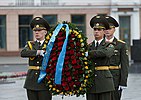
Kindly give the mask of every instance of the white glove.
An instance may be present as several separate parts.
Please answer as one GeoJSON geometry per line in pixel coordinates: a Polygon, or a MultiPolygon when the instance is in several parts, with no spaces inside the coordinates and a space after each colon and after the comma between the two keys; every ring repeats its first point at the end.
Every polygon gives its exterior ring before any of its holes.
{"type": "Polygon", "coordinates": [[[119,86],[118,90],[123,90],[127,88],[126,86],[119,86]]]}
{"type": "Polygon", "coordinates": [[[85,56],[88,57],[88,52],[85,52],[85,56]]]}
{"type": "Polygon", "coordinates": [[[44,57],[45,51],[43,50],[37,50],[37,54],[35,55],[40,55],[44,57]]]}
{"type": "Polygon", "coordinates": [[[43,50],[41,50],[40,55],[44,57],[45,51],[43,50]]]}

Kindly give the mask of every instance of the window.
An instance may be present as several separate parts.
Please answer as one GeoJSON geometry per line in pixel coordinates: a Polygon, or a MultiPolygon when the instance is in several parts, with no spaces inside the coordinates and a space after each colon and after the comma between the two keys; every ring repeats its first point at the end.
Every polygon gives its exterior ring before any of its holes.
{"type": "Polygon", "coordinates": [[[16,0],[16,6],[34,6],[34,0],[16,0]]]}
{"type": "Polygon", "coordinates": [[[32,31],[30,27],[30,23],[33,17],[32,15],[20,15],[19,18],[19,47],[22,48],[24,47],[27,41],[32,40],[33,40],[33,35],[32,31]]]}
{"type": "Polygon", "coordinates": [[[6,48],[6,16],[4,15],[0,15],[0,50],[1,48],[4,49],[6,48]]]}
{"type": "Polygon", "coordinates": [[[43,15],[43,18],[46,19],[50,26],[50,27],[54,27],[57,23],[57,15],[43,15]]]}
{"type": "Polygon", "coordinates": [[[83,31],[81,32],[84,34],[86,34],[86,21],[85,23],[86,19],[85,15],[71,15],[71,22],[75,24],[78,28],[78,29],[83,31]]]}
{"type": "Polygon", "coordinates": [[[44,6],[55,6],[59,4],[59,0],[41,0],[41,5],[44,6]]]}
{"type": "Polygon", "coordinates": [[[131,35],[130,31],[131,27],[130,26],[131,21],[129,20],[131,20],[130,16],[119,16],[119,20],[120,26],[119,30],[120,32],[120,39],[124,41],[128,44],[128,48],[130,45],[130,33],[131,35]]]}

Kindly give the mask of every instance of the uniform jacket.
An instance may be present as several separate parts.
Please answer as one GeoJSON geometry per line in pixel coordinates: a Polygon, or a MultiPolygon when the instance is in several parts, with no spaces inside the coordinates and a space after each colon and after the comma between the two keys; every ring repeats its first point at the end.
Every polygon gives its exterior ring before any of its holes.
{"type": "MultiPolygon", "coordinates": [[[[114,51],[113,45],[112,47],[110,47],[111,43],[110,45],[104,42],[106,41],[104,39],[100,44],[96,50],[95,43],[93,42],[91,43],[88,48],[88,57],[91,61],[92,62],[92,66],[91,67],[109,66],[109,57],[111,57],[113,55],[114,51]]],[[[114,90],[114,86],[113,79],[111,72],[108,70],[94,70],[94,84],[90,90],[87,92],[92,93],[100,93],[105,92],[112,91],[114,90]]]]}
{"type": "MultiPolygon", "coordinates": [[[[21,52],[21,57],[28,57],[29,59],[29,66],[41,66],[43,58],[42,56],[36,56],[37,50],[42,49],[44,44],[46,43],[41,44],[43,45],[39,47],[39,43],[35,41],[31,41],[31,43],[30,41],[31,45],[30,47],[28,42],[21,52]],[[32,45],[32,49],[31,47],[32,45]]],[[[32,90],[47,90],[47,88],[43,82],[41,83],[37,83],[38,78],[39,76],[40,70],[37,70],[29,69],[27,73],[27,76],[25,81],[24,88],[32,90]]]]}
{"type": "Polygon", "coordinates": [[[111,70],[111,72],[114,78],[114,83],[116,88],[117,87],[120,85],[123,86],[127,86],[128,69],[129,65],[128,50],[126,43],[120,40],[118,40],[115,38],[114,37],[113,43],[115,48],[114,53],[115,54],[111,57],[110,61],[110,65],[113,66],[120,66],[121,68],[122,69],[117,69],[111,70]]]}

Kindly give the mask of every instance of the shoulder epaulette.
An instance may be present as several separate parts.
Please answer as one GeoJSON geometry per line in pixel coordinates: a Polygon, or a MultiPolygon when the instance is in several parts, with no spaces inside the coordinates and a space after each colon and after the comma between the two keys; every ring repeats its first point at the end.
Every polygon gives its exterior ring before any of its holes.
{"type": "Polygon", "coordinates": [[[124,41],[120,40],[118,40],[118,42],[125,43],[124,41]]]}
{"type": "Polygon", "coordinates": [[[32,43],[34,43],[34,41],[29,41],[27,42],[28,44],[30,49],[32,50],[32,43]]]}

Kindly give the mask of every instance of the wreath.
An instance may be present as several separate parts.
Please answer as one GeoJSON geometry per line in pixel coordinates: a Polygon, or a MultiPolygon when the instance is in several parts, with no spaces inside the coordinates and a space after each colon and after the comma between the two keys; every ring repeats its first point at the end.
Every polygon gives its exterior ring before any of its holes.
{"type": "MultiPolygon", "coordinates": [[[[86,92],[88,88],[90,88],[93,82],[92,74],[93,74],[91,69],[89,67],[90,62],[88,62],[88,58],[86,57],[85,53],[87,50],[87,39],[83,33],[82,35],[82,31],[78,31],[80,30],[73,24],[69,22],[64,22],[57,24],[54,28],[50,30],[49,34],[46,36],[46,40],[47,46],[48,47],[50,43],[51,39],[55,41],[49,46],[53,46],[48,57],[48,61],[46,67],[45,66],[46,71],[46,75],[44,79],[46,85],[52,93],[54,95],[78,95],[76,96],[84,95],[86,92]],[[57,30],[57,33],[55,37],[54,35],[56,30],[57,30]],[[62,65],[62,69],[59,67],[57,69],[57,66],[60,66],[62,65]],[[62,49],[66,46],[65,50],[63,52],[62,49]],[[58,29],[57,29],[59,25],[63,25],[58,29]],[[61,72],[58,71],[60,71],[61,69],[61,72]],[[67,33],[68,31],[68,35],[67,33]],[[64,59],[63,57],[64,55],[64,59]]],[[[45,61],[42,62],[46,63],[46,58],[45,61]]],[[[47,48],[49,49],[51,48],[51,47],[47,48]]],[[[39,76],[42,77],[42,75],[39,76]]]]}

